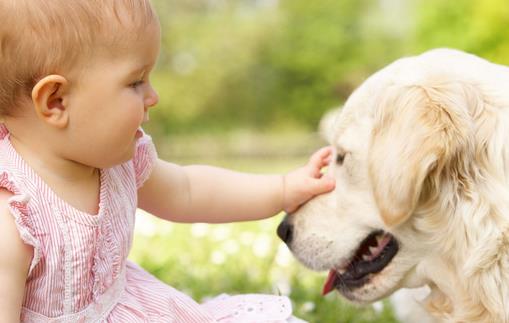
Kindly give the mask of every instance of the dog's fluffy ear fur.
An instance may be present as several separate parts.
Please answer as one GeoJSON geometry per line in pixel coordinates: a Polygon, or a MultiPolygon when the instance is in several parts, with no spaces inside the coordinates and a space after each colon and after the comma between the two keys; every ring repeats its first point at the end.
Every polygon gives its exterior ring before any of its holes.
{"type": "MultiPolygon", "coordinates": [[[[472,109],[465,105],[472,104],[472,87],[458,82],[429,85],[393,85],[384,91],[374,114],[374,125],[369,160],[369,170],[375,197],[384,223],[389,227],[394,227],[406,221],[415,209],[423,191],[423,185],[432,172],[440,174],[451,160],[462,158],[458,155],[468,146],[471,129],[469,113],[472,109]]],[[[438,183],[432,187],[439,188],[438,183]]],[[[435,179],[440,180],[439,174],[435,179]]]]}

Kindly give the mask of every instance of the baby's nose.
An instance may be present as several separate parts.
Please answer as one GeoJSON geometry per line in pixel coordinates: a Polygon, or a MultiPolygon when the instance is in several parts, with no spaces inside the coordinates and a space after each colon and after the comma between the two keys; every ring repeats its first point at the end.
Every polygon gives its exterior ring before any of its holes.
{"type": "Polygon", "coordinates": [[[155,106],[159,101],[159,97],[156,91],[151,87],[150,89],[150,93],[147,96],[145,100],[145,106],[148,108],[155,106]]]}

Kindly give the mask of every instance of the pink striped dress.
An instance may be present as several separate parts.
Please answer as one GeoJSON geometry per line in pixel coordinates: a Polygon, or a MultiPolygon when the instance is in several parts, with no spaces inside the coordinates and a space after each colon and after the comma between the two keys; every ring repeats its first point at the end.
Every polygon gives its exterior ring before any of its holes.
{"type": "Polygon", "coordinates": [[[28,274],[21,316],[22,322],[196,322],[296,322],[300,320],[291,317],[291,302],[285,297],[252,294],[232,296],[222,295],[200,305],[186,295],[163,283],[127,259],[132,242],[137,202],[137,190],[149,176],[156,154],[150,137],[145,135],[138,141],[135,157],[129,162],[101,171],[100,201],[98,214],[94,215],[77,210],[61,199],[51,190],[20,156],[10,143],[8,131],[0,124],[0,186],[12,192],[14,196],[9,201],[9,208],[15,219],[21,238],[35,250],[28,274]]]}

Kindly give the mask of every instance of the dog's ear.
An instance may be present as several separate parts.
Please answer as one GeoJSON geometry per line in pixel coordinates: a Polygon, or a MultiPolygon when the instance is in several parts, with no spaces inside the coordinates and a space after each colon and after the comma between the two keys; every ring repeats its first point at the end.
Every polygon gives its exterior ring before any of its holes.
{"type": "MultiPolygon", "coordinates": [[[[471,101],[478,102],[477,98],[472,97],[470,86],[456,82],[432,86],[391,86],[382,94],[374,115],[374,125],[369,156],[369,172],[373,187],[374,196],[384,223],[390,228],[405,222],[414,211],[422,192],[425,181],[432,172],[436,175],[441,173],[450,161],[457,158],[469,143],[471,129],[469,113],[471,101]]],[[[436,181],[440,181],[440,174],[431,182],[438,188],[436,181]]]]}

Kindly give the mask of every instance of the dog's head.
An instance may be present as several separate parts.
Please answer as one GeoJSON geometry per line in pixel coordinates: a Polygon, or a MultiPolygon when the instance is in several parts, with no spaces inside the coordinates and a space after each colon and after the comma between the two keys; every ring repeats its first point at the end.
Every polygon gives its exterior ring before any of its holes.
{"type": "MultiPolygon", "coordinates": [[[[399,60],[373,75],[351,95],[335,121],[331,142],[335,149],[335,156],[328,169],[328,175],[336,179],[335,191],[314,198],[279,224],[278,233],[301,262],[312,269],[320,271],[330,270],[324,290],[325,294],[334,288],[354,302],[370,302],[386,296],[402,286],[412,287],[442,279],[434,274],[429,274],[429,265],[467,269],[457,264],[468,262],[469,248],[474,247],[475,220],[460,218],[467,215],[460,209],[468,203],[475,203],[477,185],[495,172],[496,153],[490,151],[504,144],[495,142],[495,134],[501,132],[496,113],[483,100],[480,82],[476,77],[498,67],[471,55],[451,50],[437,50],[418,56],[399,60]]],[[[446,277],[457,274],[454,269],[441,274],[446,277]]]]}

